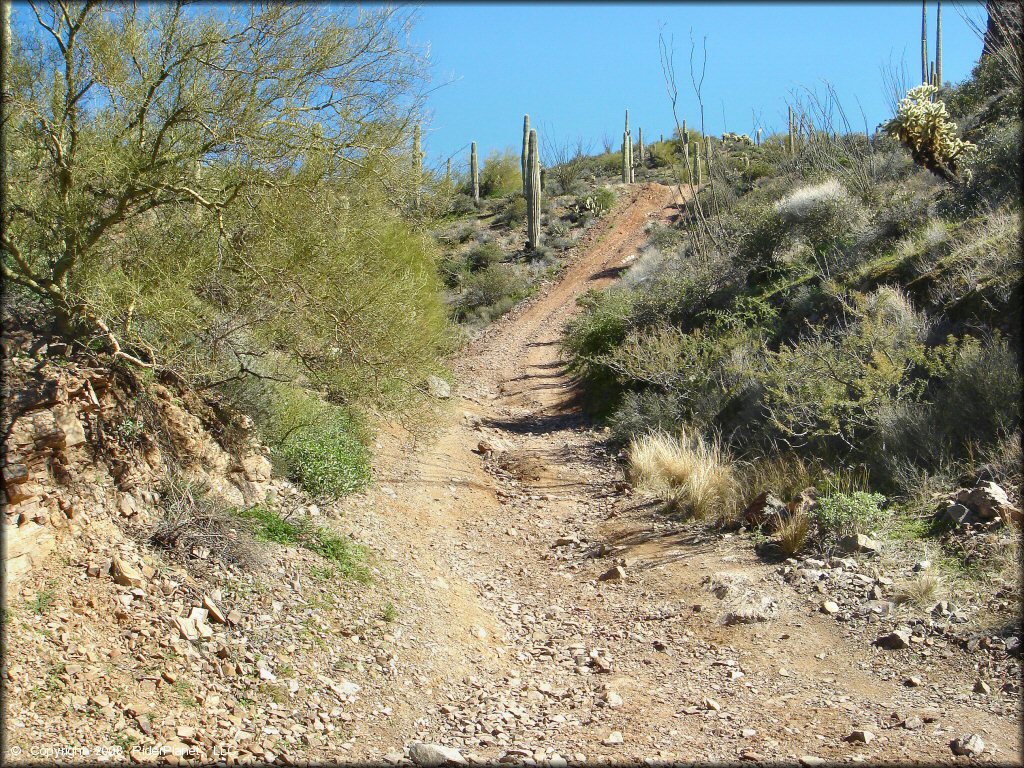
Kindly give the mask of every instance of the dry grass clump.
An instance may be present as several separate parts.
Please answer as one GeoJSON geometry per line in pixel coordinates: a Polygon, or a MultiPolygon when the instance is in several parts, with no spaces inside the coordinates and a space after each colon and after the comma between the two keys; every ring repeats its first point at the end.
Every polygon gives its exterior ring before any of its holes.
{"type": "Polygon", "coordinates": [[[785,554],[791,556],[800,551],[806,543],[811,530],[811,517],[804,511],[798,510],[781,521],[776,530],[776,534],[779,546],[785,554]]]}
{"type": "Polygon", "coordinates": [[[736,514],[739,501],[739,487],[731,457],[718,441],[707,441],[700,434],[689,435],[683,430],[676,437],[660,432],[647,434],[631,441],[628,451],[629,473],[631,481],[637,486],[657,493],[672,503],[689,508],[696,519],[705,519],[714,515],[722,519],[732,518],[736,514]]]}
{"type": "Polygon", "coordinates": [[[210,556],[222,562],[251,569],[259,565],[260,557],[251,537],[228,507],[208,493],[208,489],[172,472],[165,482],[161,495],[162,516],[150,533],[149,543],[172,553],[190,562],[195,555],[210,556]]]}
{"type": "Polygon", "coordinates": [[[904,604],[909,603],[919,607],[930,605],[938,600],[944,590],[941,577],[930,569],[925,569],[914,578],[902,584],[895,597],[897,603],[904,604]]]}
{"type": "Polygon", "coordinates": [[[827,206],[841,206],[849,204],[849,195],[837,179],[830,179],[818,184],[798,187],[775,204],[776,211],[784,220],[802,221],[813,215],[820,209],[827,206]]]}

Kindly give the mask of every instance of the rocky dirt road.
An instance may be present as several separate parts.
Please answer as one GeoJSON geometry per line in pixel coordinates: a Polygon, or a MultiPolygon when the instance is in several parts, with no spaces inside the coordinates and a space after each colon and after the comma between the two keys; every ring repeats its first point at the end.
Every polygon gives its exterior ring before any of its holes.
{"type": "Polygon", "coordinates": [[[580,245],[578,255],[553,286],[497,323],[465,350],[455,367],[457,386],[439,431],[428,441],[413,445],[398,432],[380,439],[377,488],[347,505],[345,525],[387,544],[398,613],[393,629],[401,672],[366,694],[378,700],[376,717],[360,722],[348,759],[427,762],[437,753],[409,746],[420,741],[458,750],[463,759],[548,764],[651,761],[890,762],[976,760],[1015,764],[1020,760],[1019,705],[1013,693],[972,691],[979,672],[968,650],[941,648],[916,635],[906,649],[886,650],[871,644],[894,620],[874,616],[857,631],[821,610],[823,589],[799,592],[789,583],[798,571],[842,576],[867,589],[876,584],[869,562],[769,564],[758,559],[747,539],[709,531],[660,515],[657,506],[622,490],[621,471],[603,447],[601,435],[576,408],[559,347],[560,330],[584,291],[611,283],[644,241],[646,224],[672,218],[677,200],[674,189],[654,184],[633,187],[611,216],[580,245]],[[753,599],[765,608],[766,621],[734,623],[736,601],[753,599]],[[970,734],[979,736],[985,748],[978,758],[955,757],[950,742],[970,734]]]}

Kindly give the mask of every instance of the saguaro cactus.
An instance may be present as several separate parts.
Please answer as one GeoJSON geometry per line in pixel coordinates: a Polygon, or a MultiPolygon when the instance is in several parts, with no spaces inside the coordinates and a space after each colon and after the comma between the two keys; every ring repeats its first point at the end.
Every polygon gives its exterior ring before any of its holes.
{"type": "Polygon", "coordinates": [[[941,14],[941,0],[937,0],[936,19],[936,39],[935,62],[935,85],[940,88],[943,88],[942,71],[942,37],[941,14]]]}
{"type": "Polygon", "coordinates": [[[644,161],[644,146],[642,126],[638,130],[638,164],[643,165],[644,161]]]}
{"type": "Polygon", "coordinates": [[[472,193],[475,204],[479,204],[479,192],[480,188],[479,181],[479,173],[476,142],[471,142],[471,173],[472,193]]]}
{"type": "Polygon", "coordinates": [[[760,128],[759,127],[756,131],[756,145],[759,146],[761,142],[762,129],[760,128]]]}
{"type": "Polygon", "coordinates": [[[522,188],[524,196],[527,194],[528,157],[528,149],[530,129],[530,124],[529,115],[524,115],[523,134],[523,141],[522,145],[521,162],[522,188]]]}
{"type": "Polygon", "coordinates": [[[927,13],[926,8],[927,4],[927,0],[922,0],[922,15],[921,38],[921,61],[922,83],[929,83],[929,65],[928,54],[927,31],[927,13]]]}
{"type": "Polygon", "coordinates": [[[528,182],[526,195],[527,207],[527,243],[528,249],[533,250],[540,246],[540,222],[541,182],[537,135],[536,130],[531,130],[529,134],[527,163],[528,169],[528,182]]]}
{"type": "Polygon", "coordinates": [[[421,128],[418,123],[414,128],[412,160],[413,170],[414,200],[414,208],[419,210],[421,202],[422,168],[423,154],[421,148],[421,128]]]}
{"type": "Polygon", "coordinates": [[[624,139],[625,157],[624,182],[629,183],[634,182],[634,149],[629,125],[628,108],[625,113],[624,139]]]}

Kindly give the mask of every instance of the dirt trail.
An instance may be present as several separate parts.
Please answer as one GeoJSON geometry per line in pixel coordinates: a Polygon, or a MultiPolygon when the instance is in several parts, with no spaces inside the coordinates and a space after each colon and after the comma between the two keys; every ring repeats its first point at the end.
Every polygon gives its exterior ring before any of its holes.
{"type": "Polygon", "coordinates": [[[675,214],[676,190],[652,183],[633,187],[618,208],[579,246],[579,254],[556,283],[470,344],[455,367],[457,391],[444,424],[430,444],[411,446],[397,434],[381,438],[377,487],[349,509],[349,522],[388,542],[391,561],[381,566],[403,591],[397,624],[401,674],[387,690],[379,690],[381,714],[360,725],[357,746],[346,758],[399,760],[403,746],[416,740],[444,744],[484,760],[601,760],[788,761],[809,755],[832,761],[951,761],[950,740],[976,731],[988,745],[982,760],[1015,761],[1020,755],[1017,711],[1000,713],[969,695],[973,672],[968,654],[934,662],[916,650],[882,651],[850,633],[783,581],[776,567],[757,560],[748,540],[709,534],[659,515],[656,506],[615,491],[619,473],[592,426],[575,410],[557,339],[583,291],[611,283],[644,241],[647,222],[668,220],[675,214]],[[729,598],[719,599],[703,585],[705,576],[734,573],[777,606],[769,622],[728,626],[723,621],[729,598]],[[599,582],[599,577],[624,557],[626,578],[599,582]],[[868,745],[843,741],[856,728],[875,734],[868,745]],[[912,714],[923,718],[918,727],[901,725],[912,714]],[[922,678],[918,688],[903,684],[910,674],[922,678]]]}

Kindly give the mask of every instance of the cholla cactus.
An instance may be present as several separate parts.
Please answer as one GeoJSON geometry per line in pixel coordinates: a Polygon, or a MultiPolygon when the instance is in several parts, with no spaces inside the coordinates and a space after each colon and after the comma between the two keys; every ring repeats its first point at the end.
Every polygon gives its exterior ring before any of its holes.
{"type": "Polygon", "coordinates": [[[956,125],[949,120],[945,103],[939,100],[932,101],[938,89],[935,85],[923,84],[912,89],[899,103],[896,116],[883,125],[883,129],[909,149],[915,162],[935,174],[949,181],[959,181],[957,164],[964,157],[977,149],[976,145],[958,138],[956,125]]]}

